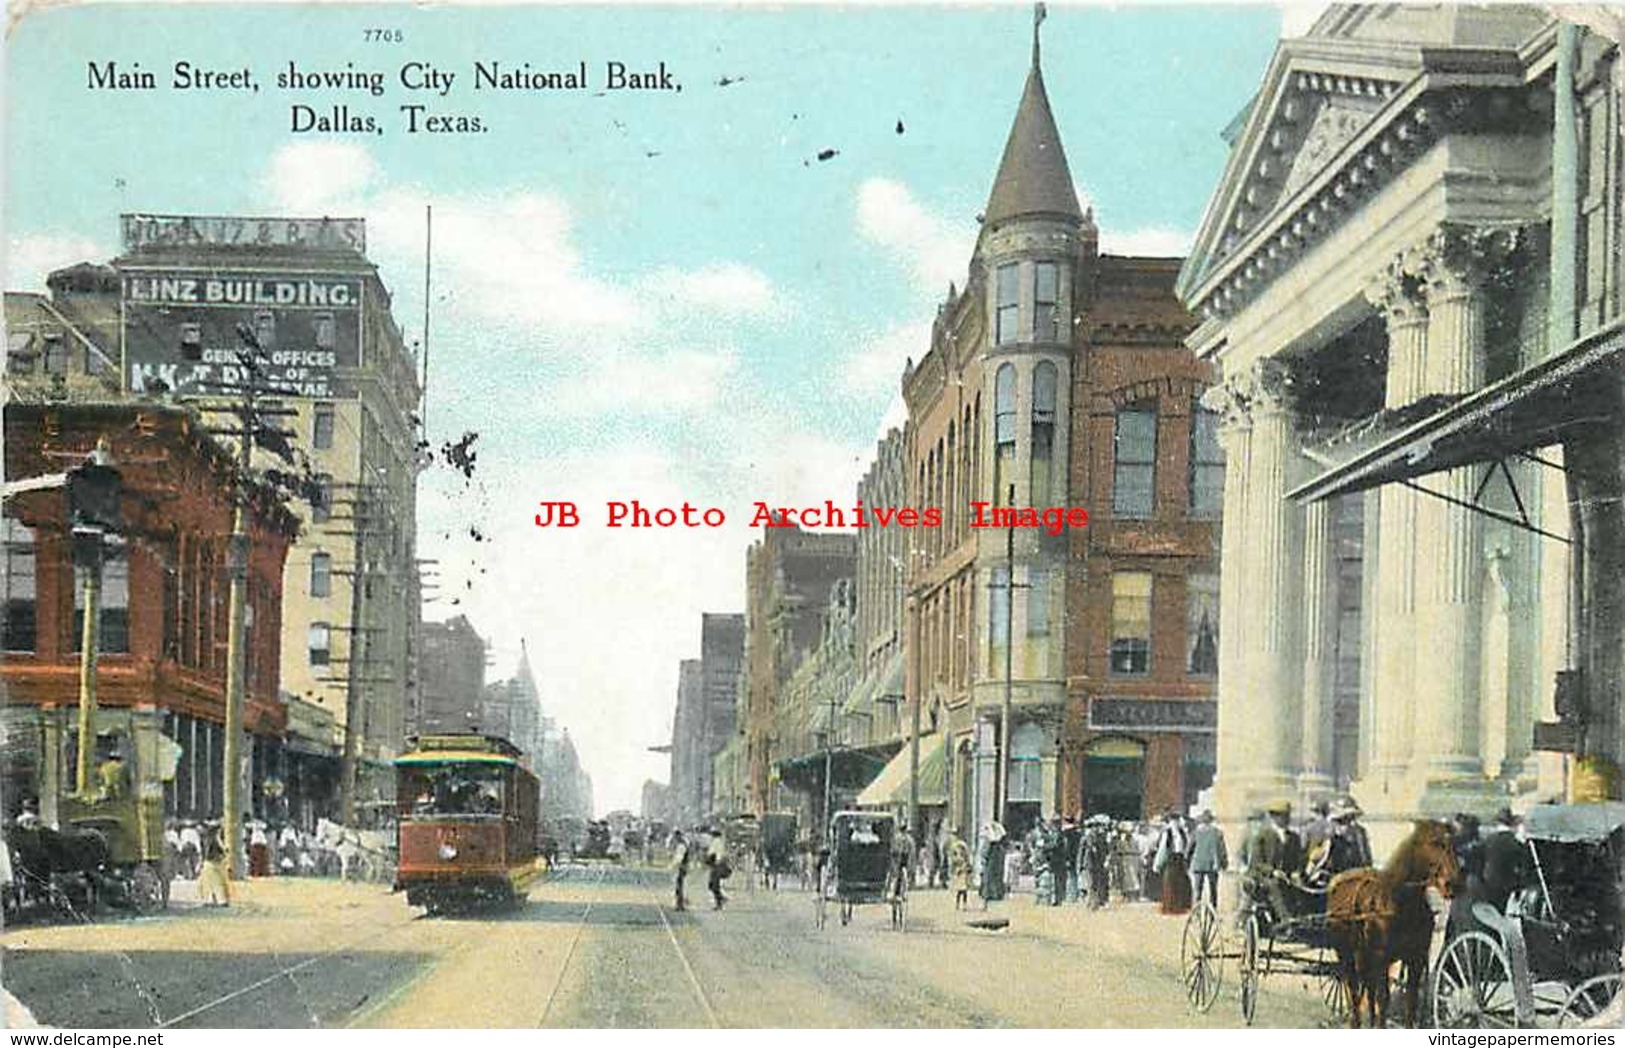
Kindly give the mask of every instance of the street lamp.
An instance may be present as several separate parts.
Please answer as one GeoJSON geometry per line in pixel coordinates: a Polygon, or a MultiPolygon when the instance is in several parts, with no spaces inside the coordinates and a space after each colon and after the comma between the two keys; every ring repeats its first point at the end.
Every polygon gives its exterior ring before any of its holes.
{"type": "Polygon", "coordinates": [[[77,794],[87,798],[93,791],[92,773],[96,739],[97,673],[101,578],[106,533],[119,531],[122,476],[112,465],[112,456],[105,437],[101,439],[82,465],[65,474],[74,564],[84,571],[84,620],[82,625],[78,730],[75,783],[77,794]]]}

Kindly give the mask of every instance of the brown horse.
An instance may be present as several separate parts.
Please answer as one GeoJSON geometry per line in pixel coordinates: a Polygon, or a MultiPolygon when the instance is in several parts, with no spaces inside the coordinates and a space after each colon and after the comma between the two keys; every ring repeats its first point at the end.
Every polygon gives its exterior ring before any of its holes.
{"type": "Polygon", "coordinates": [[[1383,869],[1363,868],[1339,873],[1328,886],[1327,924],[1339,958],[1340,976],[1348,992],[1350,1027],[1360,1028],[1362,1002],[1371,1027],[1386,1026],[1390,996],[1389,971],[1396,961],[1404,967],[1405,1026],[1416,1027],[1435,916],[1427,897],[1428,888],[1436,889],[1448,899],[1461,875],[1447,823],[1420,820],[1383,869]]]}

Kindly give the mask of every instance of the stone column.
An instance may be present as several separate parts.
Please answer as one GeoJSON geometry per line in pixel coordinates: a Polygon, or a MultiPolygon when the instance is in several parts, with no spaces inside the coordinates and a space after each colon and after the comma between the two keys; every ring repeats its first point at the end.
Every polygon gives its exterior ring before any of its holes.
{"type": "MultiPolygon", "coordinates": [[[[1372,742],[1367,764],[1369,775],[1386,789],[1391,778],[1403,774],[1411,753],[1415,640],[1415,601],[1414,570],[1417,493],[1399,484],[1387,484],[1376,491],[1377,507],[1375,604],[1369,613],[1374,614],[1373,689],[1370,707],[1373,722],[1365,735],[1372,742]]],[[[1391,410],[1408,405],[1420,396],[1429,320],[1420,282],[1406,272],[1404,260],[1396,260],[1367,290],[1367,296],[1387,319],[1388,359],[1384,407],[1391,410]]]]}
{"type": "Polygon", "coordinates": [[[1251,770],[1246,739],[1251,727],[1245,710],[1249,688],[1242,656],[1242,643],[1256,617],[1246,614],[1250,576],[1243,563],[1243,551],[1247,538],[1247,512],[1251,427],[1246,401],[1236,380],[1208,390],[1203,405],[1221,414],[1219,436],[1225,455],[1225,478],[1221,525],[1219,668],[1218,676],[1215,793],[1216,814],[1227,823],[1241,824],[1254,802],[1246,793],[1244,781],[1251,770]]]}
{"type": "Polygon", "coordinates": [[[1271,361],[1255,371],[1247,507],[1248,539],[1242,565],[1253,580],[1250,605],[1242,610],[1249,620],[1244,659],[1249,665],[1246,732],[1253,745],[1252,775],[1259,793],[1289,796],[1295,788],[1302,719],[1300,703],[1303,662],[1299,628],[1302,605],[1302,509],[1286,497],[1300,453],[1287,402],[1285,381],[1271,361]]]}
{"type": "Polygon", "coordinates": [[[1333,502],[1319,499],[1305,507],[1303,549],[1303,626],[1304,652],[1300,770],[1297,789],[1304,802],[1310,803],[1334,791],[1336,784],[1332,777],[1334,733],[1334,696],[1339,599],[1333,502]]]}
{"type": "MultiPolygon", "coordinates": [[[[1430,791],[1482,781],[1479,711],[1481,672],[1483,552],[1481,515],[1466,506],[1474,499],[1478,469],[1462,467],[1427,478],[1427,488],[1452,500],[1424,496],[1417,504],[1415,562],[1417,661],[1427,672],[1417,674],[1413,686],[1417,713],[1412,772],[1430,791]]],[[[1424,376],[1425,392],[1461,396],[1482,386],[1485,366],[1483,277],[1490,266],[1504,259],[1512,237],[1495,232],[1445,229],[1430,238],[1424,269],[1428,282],[1429,324],[1424,376]]],[[[1424,796],[1424,810],[1435,808],[1424,796]]]]}

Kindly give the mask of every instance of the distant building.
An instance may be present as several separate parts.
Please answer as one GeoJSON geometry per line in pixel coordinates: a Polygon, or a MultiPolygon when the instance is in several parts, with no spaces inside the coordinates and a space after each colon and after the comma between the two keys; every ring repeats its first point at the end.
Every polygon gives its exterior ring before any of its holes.
{"type": "Polygon", "coordinates": [[[807,653],[822,642],[831,593],[839,581],[852,579],[856,565],[857,539],[851,534],[813,534],[793,525],[763,527],[762,538],[747,550],[747,578],[745,665],[741,712],[744,720],[744,807],[758,814],[768,810],[771,783],[779,761],[799,757],[798,753],[782,749],[773,734],[781,690],[807,653]]]}
{"type": "Polygon", "coordinates": [[[417,702],[408,733],[437,733],[484,730],[488,727],[482,723],[487,642],[478,634],[465,616],[459,615],[443,623],[425,623],[422,627],[422,655],[415,697],[417,702]]]}
{"type": "Polygon", "coordinates": [[[704,613],[701,620],[701,659],[682,661],[679,668],[679,684],[671,747],[672,788],[674,812],[682,824],[689,825],[713,815],[732,810],[719,800],[714,781],[714,758],[736,733],[736,708],[743,665],[744,639],[744,615],[704,613]]]}
{"type": "Polygon", "coordinates": [[[672,820],[671,792],[667,784],[647,779],[642,788],[640,810],[640,815],[644,820],[661,822],[669,825],[672,820]]]}
{"type": "Polygon", "coordinates": [[[481,731],[506,738],[524,753],[526,762],[534,768],[543,752],[542,716],[539,693],[528,659],[528,651],[521,640],[521,653],[514,675],[506,680],[491,684],[485,687],[479,713],[481,731]]]}

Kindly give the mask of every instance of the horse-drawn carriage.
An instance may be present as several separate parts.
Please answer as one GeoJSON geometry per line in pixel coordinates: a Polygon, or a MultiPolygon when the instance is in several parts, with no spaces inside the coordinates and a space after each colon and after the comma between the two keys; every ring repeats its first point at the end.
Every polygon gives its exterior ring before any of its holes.
{"type": "Polygon", "coordinates": [[[759,853],[760,872],[765,887],[777,888],[779,876],[797,873],[799,860],[797,846],[798,830],[797,817],[792,813],[767,813],[761,819],[761,829],[759,853]]]}
{"type": "Polygon", "coordinates": [[[1381,870],[1363,866],[1336,875],[1324,890],[1309,889],[1281,878],[1244,880],[1239,912],[1226,921],[1210,903],[1199,901],[1188,917],[1182,937],[1181,967],[1190,1006],[1203,1013],[1211,1008],[1219,995],[1226,961],[1237,964],[1241,1013],[1249,1026],[1254,1020],[1262,978],[1275,974],[1297,975],[1318,986],[1332,1019],[1348,1018],[1358,1026],[1363,1003],[1373,1026],[1386,1023],[1391,971],[1398,964],[1399,984],[1406,996],[1406,1021],[1413,1024],[1421,1014],[1420,998],[1427,972],[1427,951],[1433,928],[1434,903],[1451,890],[1458,873],[1446,823],[1422,821],[1381,870]]]}
{"type": "Polygon", "coordinates": [[[171,872],[166,861],[163,831],[163,782],[172,778],[180,749],[159,730],[156,710],[98,710],[97,767],[95,780],[85,792],[65,793],[58,799],[59,830],[46,826],[32,813],[9,827],[4,834],[13,881],[5,893],[5,907],[12,912],[38,904],[88,917],[100,901],[145,914],[167,907],[171,872]]]}
{"type": "Polygon", "coordinates": [[[828,852],[819,868],[819,881],[815,895],[815,924],[820,929],[826,925],[828,906],[835,903],[842,926],[849,924],[857,905],[883,903],[889,906],[892,927],[904,931],[906,911],[906,878],[894,854],[895,818],[891,814],[862,811],[845,811],[834,814],[828,836],[828,852]]]}
{"type": "Polygon", "coordinates": [[[1433,1023],[1442,1027],[1514,1027],[1579,1025],[1617,1004],[1621,990],[1621,872],[1625,859],[1625,802],[1580,805],[1542,805],[1530,809],[1523,821],[1523,845],[1527,849],[1529,878],[1510,896],[1503,913],[1481,901],[1470,908],[1477,927],[1458,929],[1440,954],[1432,984],[1433,1023]]]}

